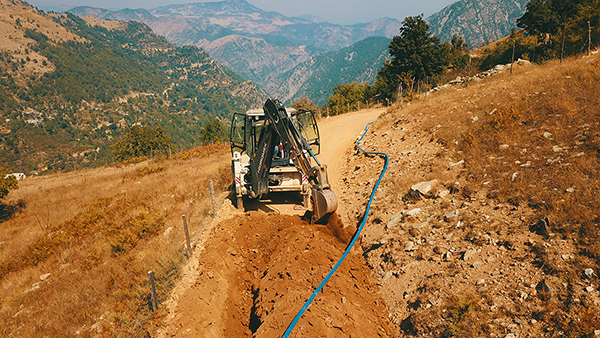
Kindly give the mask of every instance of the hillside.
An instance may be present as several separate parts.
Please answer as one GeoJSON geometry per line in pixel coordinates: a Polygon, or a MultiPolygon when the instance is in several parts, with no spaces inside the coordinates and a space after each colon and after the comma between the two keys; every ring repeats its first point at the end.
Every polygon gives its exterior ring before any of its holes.
{"type": "Polygon", "coordinates": [[[516,20],[525,13],[528,0],[460,0],[450,5],[426,19],[430,26],[430,31],[437,36],[443,41],[450,41],[453,35],[462,36],[471,48],[482,46],[486,41],[494,41],[510,34],[511,29],[516,27],[516,20]]]}
{"type": "MultiPolygon", "coordinates": [[[[385,109],[360,143],[365,150],[388,152],[391,161],[377,191],[361,239],[299,322],[295,332],[298,336],[465,337],[591,337],[600,334],[598,272],[600,268],[598,202],[600,138],[598,83],[600,55],[597,51],[591,57],[573,58],[536,65],[524,63],[516,66],[511,76],[506,70],[465,84],[452,85],[385,109]]],[[[356,225],[362,220],[366,204],[385,161],[380,157],[366,156],[348,143],[344,152],[336,140],[351,141],[357,134],[349,120],[368,111],[336,116],[318,123],[325,127],[322,148],[336,148],[337,159],[327,158],[340,208],[327,226],[311,224],[295,215],[273,205],[245,203],[247,212],[236,210],[225,200],[214,222],[199,221],[210,218],[208,178],[215,180],[217,188],[226,191],[230,179],[228,147],[198,149],[192,154],[180,153],[178,160],[145,163],[123,168],[105,168],[25,179],[22,187],[8,196],[8,202],[21,210],[0,226],[0,298],[3,335],[63,337],[77,335],[159,336],[178,337],[197,335],[248,337],[278,337],[343,251],[356,225]],[[189,216],[194,246],[193,258],[185,263],[181,214],[189,216]],[[159,287],[159,311],[152,314],[146,273],[155,270],[159,287]]]]}
{"type": "MultiPolygon", "coordinates": [[[[600,293],[598,281],[600,258],[597,242],[600,231],[597,198],[600,132],[597,89],[600,72],[598,53],[589,57],[549,62],[543,66],[528,64],[516,65],[512,76],[506,69],[494,76],[446,88],[394,109],[381,116],[365,138],[364,149],[388,152],[391,165],[377,193],[362,243],[362,254],[378,279],[379,291],[398,330],[406,336],[523,337],[591,337],[600,335],[600,293]]],[[[352,221],[360,218],[375,176],[381,169],[382,161],[351,152],[346,164],[342,203],[350,206],[343,219],[352,221]]]]}
{"type": "MultiPolygon", "coordinates": [[[[390,38],[397,34],[401,22],[394,19],[384,18],[368,23],[344,26],[329,23],[321,21],[317,22],[297,17],[288,17],[275,12],[267,12],[242,0],[230,0],[228,1],[172,5],[146,10],[142,9],[113,11],[89,7],[72,8],[71,12],[79,16],[92,16],[104,19],[126,21],[131,20],[143,22],[153,29],[155,33],[165,37],[171,42],[179,46],[194,45],[202,48],[208,52],[211,57],[228,67],[241,76],[258,84],[264,88],[275,88],[281,85],[280,75],[291,70],[302,62],[309,62],[310,57],[325,51],[337,51],[372,36],[378,36],[390,38]]],[[[295,86],[293,82],[287,82],[285,86],[295,86]]]]}
{"type": "Polygon", "coordinates": [[[264,100],[265,94],[254,84],[243,80],[231,71],[210,59],[206,53],[195,47],[177,47],[151,32],[146,25],[135,22],[121,23],[90,19],[89,23],[73,15],[49,15],[16,1],[0,0],[3,12],[0,16],[0,38],[3,42],[0,57],[0,126],[2,141],[0,152],[0,165],[9,166],[13,171],[34,172],[63,170],[81,166],[96,166],[112,161],[109,145],[124,134],[134,124],[162,126],[178,147],[189,147],[198,141],[200,126],[216,117],[228,118],[233,111],[242,110],[264,100]]]}
{"type": "MultiPolygon", "coordinates": [[[[457,84],[387,109],[370,128],[360,146],[367,150],[387,152],[391,161],[376,193],[361,240],[299,321],[293,334],[302,336],[457,337],[592,337],[600,335],[598,271],[600,262],[597,239],[600,234],[597,194],[600,129],[598,122],[597,79],[600,71],[597,52],[593,57],[550,62],[542,66],[526,64],[516,66],[512,75],[507,70],[467,84],[457,84]],[[358,257],[370,269],[375,281],[366,276],[358,257]],[[387,312],[377,309],[384,301],[387,312]]],[[[177,337],[204,332],[213,336],[280,337],[292,318],[342,252],[349,231],[362,220],[368,198],[385,163],[382,158],[364,155],[356,149],[347,148],[344,161],[329,161],[330,170],[342,170],[332,185],[339,197],[342,229],[337,218],[324,227],[303,223],[277,208],[269,215],[258,209],[225,221],[203,236],[209,244],[196,252],[202,264],[190,268],[185,284],[174,293],[168,304],[170,314],[159,337],[177,337]],[[209,305],[212,309],[198,314],[197,308],[209,305]]],[[[338,124],[332,134],[349,132],[343,115],[333,117],[338,124]]]]}
{"type": "Polygon", "coordinates": [[[166,300],[182,270],[182,265],[187,261],[183,247],[185,239],[181,216],[185,214],[193,246],[201,244],[196,241],[212,219],[209,179],[213,181],[220,204],[229,183],[230,154],[227,146],[210,146],[179,153],[176,159],[142,163],[126,167],[106,167],[26,178],[8,197],[8,204],[16,207],[15,214],[1,214],[0,247],[0,337],[54,337],[97,336],[143,337],[155,330],[163,314],[153,312],[149,298],[148,271],[154,271],[159,304],[166,300]]]}
{"type": "Polygon", "coordinates": [[[316,55],[301,63],[289,71],[279,75],[273,88],[265,88],[281,100],[290,101],[306,96],[314,100],[317,105],[324,105],[333,92],[333,88],[339,85],[355,82],[373,84],[378,71],[389,57],[388,48],[390,40],[383,37],[371,37],[335,52],[329,52],[316,55]]]}

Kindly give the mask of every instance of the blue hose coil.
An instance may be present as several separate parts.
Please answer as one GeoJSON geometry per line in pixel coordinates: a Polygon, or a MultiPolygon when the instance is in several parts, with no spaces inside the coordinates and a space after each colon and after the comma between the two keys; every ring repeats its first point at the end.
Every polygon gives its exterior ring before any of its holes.
{"type": "Polygon", "coordinates": [[[370,152],[366,151],[360,147],[360,143],[366,134],[370,125],[373,123],[371,122],[365,127],[365,131],[356,143],[357,147],[364,153],[370,155],[381,155],[385,157],[385,165],[383,170],[380,175],[378,180],[373,189],[362,222],[352,240],[341,257],[331,270],[315,290],[291,322],[282,337],[282,338],[286,338],[289,336],[299,320],[315,298],[345,259],[353,247],[360,235],[366,223],[367,219],[374,196],[383,177],[388,167],[389,161],[389,157],[386,153],[378,152],[370,152]]]}

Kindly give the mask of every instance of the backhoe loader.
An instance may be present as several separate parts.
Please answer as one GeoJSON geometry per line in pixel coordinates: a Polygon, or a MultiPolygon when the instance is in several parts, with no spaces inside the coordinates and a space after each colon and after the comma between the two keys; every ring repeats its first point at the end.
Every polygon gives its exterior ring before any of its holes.
{"type": "Polygon", "coordinates": [[[232,190],[238,208],[243,208],[243,198],[259,199],[270,193],[295,191],[301,195],[303,207],[310,212],[312,220],[324,222],[337,210],[337,199],[328,182],[327,166],[319,163],[316,157],[320,151],[320,143],[319,132],[313,112],[285,107],[280,101],[268,99],[262,109],[248,110],[245,114],[235,113],[232,119],[230,137],[232,156],[232,169],[233,179],[232,190]]]}

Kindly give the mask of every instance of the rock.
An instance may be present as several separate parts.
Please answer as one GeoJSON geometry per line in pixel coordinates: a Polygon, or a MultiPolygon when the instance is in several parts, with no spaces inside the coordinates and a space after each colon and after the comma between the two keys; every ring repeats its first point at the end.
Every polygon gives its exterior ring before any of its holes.
{"type": "Polygon", "coordinates": [[[505,338],[517,338],[517,337],[514,333],[510,333],[506,335],[505,338]]]}
{"type": "Polygon", "coordinates": [[[450,194],[450,191],[448,190],[445,190],[441,191],[438,195],[439,197],[444,198],[450,194]]]}
{"type": "Polygon", "coordinates": [[[532,63],[530,61],[518,58],[518,60],[516,62],[517,64],[522,65],[528,65],[532,63]]]}
{"type": "Polygon", "coordinates": [[[545,279],[537,283],[536,290],[541,291],[548,293],[552,293],[553,291],[553,290],[548,284],[545,279]]]}
{"type": "Polygon", "coordinates": [[[41,287],[42,282],[35,282],[31,287],[26,290],[25,289],[25,293],[27,293],[35,291],[40,289],[41,287]]]}
{"type": "Polygon", "coordinates": [[[387,271],[384,276],[383,279],[384,281],[390,278],[394,273],[391,271],[387,271]]]}
{"type": "Polygon", "coordinates": [[[411,190],[417,192],[422,193],[420,194],[424,195],[431,191],[433,186],[437,181],[438,180],[433,180],[429,181],[423,182],[411,186],[411,190]]]}
{"type": "Polygon", "coordinates": [[[470,249],[471,250],[467,250],[463,255],[462,259],[465,261],[470,260],[477,252],[476,250],[470,249]]]}
{"type": "Polygon", "coordinates": [[[584,291],[589,293],[593,291],[594,291],[594,287],[593,286],[589,286],[585,288],[584,287],[584,291]]]}
{"type": "Polygon", "coordinates": [[[575,189],[571,187],[572,188],[567,188],[565,191],[568,193],[574,193],[575,191],[575,189]]]}
{"type": "Polygon", "coordinates": [[[475,261],[472,265],[471,264],[472,268],[477,268],[481,266],[482,265],[484,264],[482,262],[478,260],[479,261],[475,261]]]}
{"type": "Polygon", "coordinates": [[[52,274],[51,273],[48,273],[44,274],[39,277],[41,281],[44,281],[49,278],[52,274]]]}
{"type": "Polygon", "coordinates": [[[589,279],[591,279],[594,273],[593,269],[589,268],[586,268],[584,272],[585,276],[589,279]]]}
{"type": "Polygon", "coordinates": [[[595,330],[594,333],[595,336],[600,336],[600,330],[595,330]]]}
{"type": "Polygon", "coordinates": [[[532,166],[532,162],[530,161],[528,161],[524,164],[520,165],[521,167],[525,167],[527,168],[532,166]]]}
{"type": "Polygon", "coordinates": [[[543,137],[545,138],[549,138],[553,135],[552,134],[548,132],[544,132],[543,137]]]}
{"type": "Polygon", "coordinates": [[[477,279],[477,280],[475,284],[477,286],[486,284],[485,283],[485,279],[481,278],[477,279]]]}
{"type": "Polygon", "coordinates": [[[548,236],[549,234],[550,224],[549,219],[550,218],[546,217],[542,219],[539,219],[537,222],[530,226],[530,231],[542,236],[548,236]]]}
{"type": "Polygon", "coordinates": [[[528,295],[527,293],[523,292],[521,292],[520,295],[520,300],[522,301],[527,299],[528,295]]]}
{"type": "Polygon", "coordinates": [[[409,241],[405,244],[404,249],[407,252],[415,251],[414,250],[415,243],[411,241],[409,241]]]}
{"type": "Polygon", "coordinates": [[[455,210],[453,211],[448,213],[444,216],[446,220],[455,219],[453,218],[458,218],[459,214],[459,210],[455,210]]]}
{"type": "Polygon", "coordinates": [[[560,147],[556,145],[555,144],[552,148],[553,152],[560,152],[564,149],[560,147]]]}
{"type": "Polygon", "coordinates": [[[420,208],[416,208],[411,210],[410,210],[407,212],[406,213],[407,216],[415,216],[421,213],[422,209],[420,208]]]}
{"type": "Polygon", "coordinates": [[[499,146],[500,150],[505,150],[509,148],[509,145],[507,144],[503,144],[499,146]]]}
{"type": "Polygon", "coordinates": [[[421,222],[423,223],[418,223],[412,224],[412,228],[415,229],[419,229],[427,225],[429,223],[427,222],[421,222]]]}
{"type": "Polygon", "coordinates": [[[391,218],[389,222],[387,223],[386,228],[391,228],[395,226],[399,223],[403,216],[403,214],[401,213],[399,213],[397,214],[391,218]]]}

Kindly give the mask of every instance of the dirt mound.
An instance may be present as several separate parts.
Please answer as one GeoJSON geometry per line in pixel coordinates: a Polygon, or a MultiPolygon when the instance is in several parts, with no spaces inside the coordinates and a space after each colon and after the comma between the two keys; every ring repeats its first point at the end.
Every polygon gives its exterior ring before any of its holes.
{"type": "MultiPolygon", "coordinates": [[[[165,331],[165,336],[242,337],[280,337],[297,312],[342,254],[351,236],[349,228],[341,228],[341,222],[334,216],[327,226],[307,223],[297,216],[286,216],[254,211],[220,224],[213,229],[206,247],[199,257],[199,276],[194,285],[182,295],[174,311],[175,317],[165,331]]],[[[291,336],[296,337],[347,337],[351,336],[370,337],[381,337],[394,336],[393,328],[388,324],[385,305],[379,296],[370,271],[359,254],[351,253],[312,304],[299,322],[291,336]]]]}

